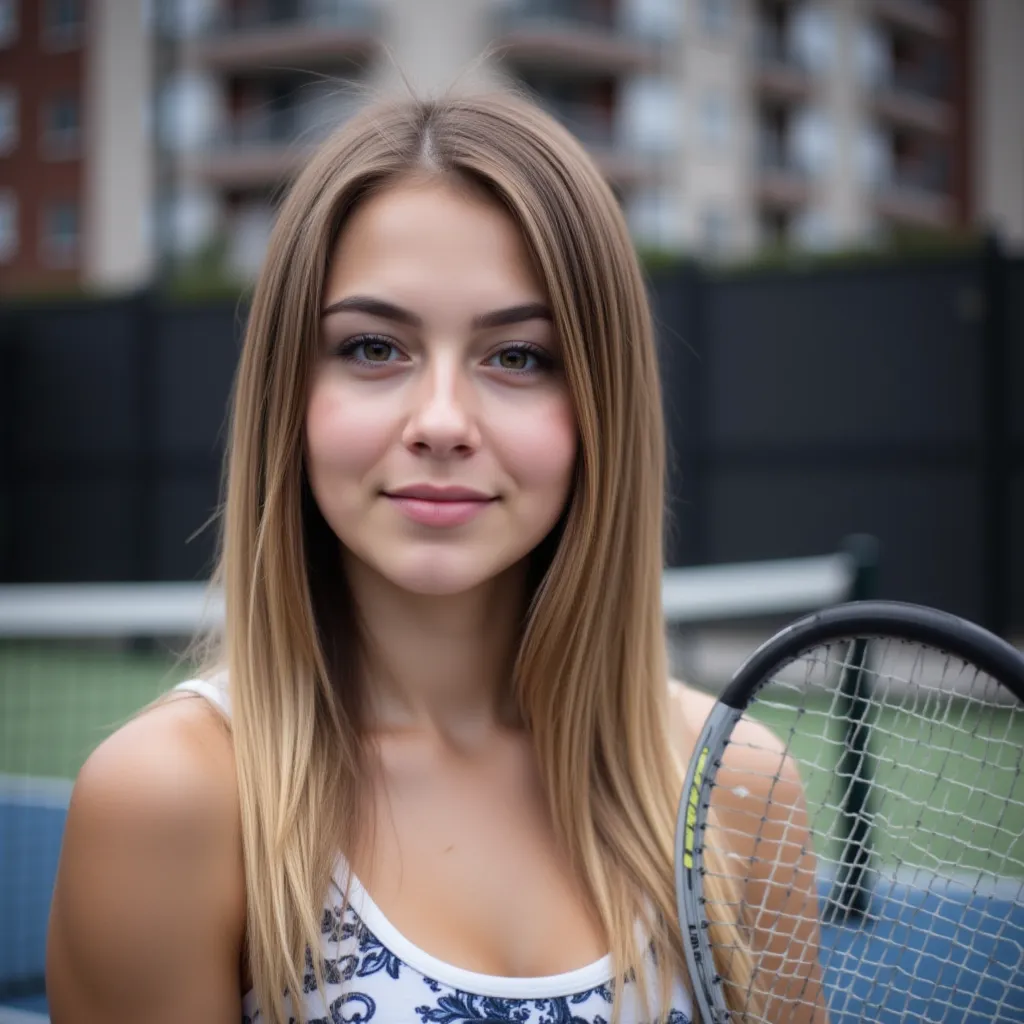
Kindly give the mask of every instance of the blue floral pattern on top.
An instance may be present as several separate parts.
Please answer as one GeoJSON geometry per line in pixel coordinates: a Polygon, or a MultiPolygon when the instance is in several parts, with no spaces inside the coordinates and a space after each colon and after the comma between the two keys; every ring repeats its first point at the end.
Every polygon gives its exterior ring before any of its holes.
{"type": "MultiPolygon", "coordinates": [[[[361,907],[398,949],[405,949],[408,962],[382,942],[355,910],[329,901],[322,912],[320,949],[307,953],[300,994],[284,993],[289,1024],[609,1024],[614,989],[610,978],[594,978],[594,970],[570,973],[579,990],[550,994],[551,978],[539,986],[534,979],[491,979],[449,967],[419,951],[393,928],[367,897],[368,905],[361,907]],[[466,991],[458,981],[468,979],[514,991],[545,991],[533,997],[512,997],[466,991]],[[325,990],[317,991],[313,956],[320,959],[325,990]],[[422,969],[415,964],[435,965],[436,971],[422,969]],[[456,982],[444,979],[448,973],[456,982]]],[[[228,718],[231,712],[226,675],[207,680],[188,680],[176,688],[196,692],[219,707],[228,718]]],[[[641,1011],[634,977],[624,981],[622,1024],[648,1024],[641,1011]]],[[[690,1024],[690,997],[678,983],[673,987],[672,1006],[664,1024],[690,1024]]],[[[241,1024],[265,1024],[253,991],[243,997],[241,1024]]],[[[652,976],[659,969],[648,953],[652,976]]]]}
{"type": "MultiPolygon", "coordinates": [[[[350,906],[325,906],[321,921],[322,942],[320,952],[325,991],[318,994],[311,951],[307,951],[299,1018],[290,1015],[288,1024],[609,1024],[614,993],[611,979],[578,992],[529,998],[488,995],[470,992],[421,972],[388,949],[350,906]]],[[[677,987],[675,1003],[664,1024],[691,1024],[688,997],[677,987]]],[[[242,1024],[263,1024],[252,992],[245,999],[242,1024]]],[[[621,1024],[645,1024],[634,1010],[625,1009],[621,1024]]],[[[286,993],[288,1011],[293,1015],[296,1007],[286,993]]],[[[624,998],[635,981],[628,978],[624,998]]]]}

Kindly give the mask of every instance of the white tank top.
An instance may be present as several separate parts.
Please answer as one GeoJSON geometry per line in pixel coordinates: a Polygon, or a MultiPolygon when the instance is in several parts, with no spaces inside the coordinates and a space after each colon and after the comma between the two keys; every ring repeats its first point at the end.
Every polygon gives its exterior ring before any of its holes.
{"type": "MultiPolygon", "coordinates": [[[[609,1024],[612,1005],[612,959],[610,955],[582,968],[556,975],[537,977],[503,977],[472,972],[441,961],[412,943],[391,924],[340,856],[322,913],[320,956],[324,959],[325,993],[316,993],[311,954],[307,950],[304,990],[298,1004],[287,994],[285,1002],[290,1024],[609,1024]],[[346,879],[349,883],[349,906],[341,913],[346,879]]],[[[189,680],[175,688],[204,696],[229,718],[230,706],[225,677],[212,680],[189,680]]],[[[671,1010],[664,1024],[691,1024],[690,995],[678,982],[673,988],[671,1010]]],[[[636,982],[628,981],[624,990],[622,1024],[644,1024],[636,982]]],[[[258,1024],[262,1017],[252,990],[244,995],[242,1024],[258,1024]]],[[[657,979],[653,963],[649,973],[652,1005],[656,1005],[657,979]]]]}

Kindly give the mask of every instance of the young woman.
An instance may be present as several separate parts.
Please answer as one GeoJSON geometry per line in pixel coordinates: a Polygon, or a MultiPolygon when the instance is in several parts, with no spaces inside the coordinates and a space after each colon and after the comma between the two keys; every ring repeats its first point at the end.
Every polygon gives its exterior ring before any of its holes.
{"type": "MultiPolygon", "coordinates": [[[[95,752],[79,775],[69,813],[50,927],[48,988],[53,1024],[226,1024],[240,1020],[463,1024],[470,1021],[686,1022],[692,1015],[676,913],[671,844],[684,764],[710,701],[668,680],[661,606],[663,431],[656,356],[643,280],[614,196],[580,146],[552,120],[520,100],[487,97],[379,105],[347,125],[304,169],[285,200],[253,301],[234,399],[221,569],[227,620],[214,669],[122,728],[95,752]]],[[[772,919],[771,956],[798,949],[798,968],[754,979],[784,1006],[788,992],[814,993],[813,936],[787,932],[787,908],[753,890],[721,894],[737,906],[737,922],[721,932],[737,948],[721,968],[744,987],[770,940],[759,921],[772,919]]],[[[790,905],[812,897],[813,869],[800,822],[788,822],[785,850],[759,845],[758,859],[792,875],[790,905]]],[[[749,785],[736,800],[737,855],[745,856],[744,814],[764,814],[768,783],[752,764],[749,785]]]]}

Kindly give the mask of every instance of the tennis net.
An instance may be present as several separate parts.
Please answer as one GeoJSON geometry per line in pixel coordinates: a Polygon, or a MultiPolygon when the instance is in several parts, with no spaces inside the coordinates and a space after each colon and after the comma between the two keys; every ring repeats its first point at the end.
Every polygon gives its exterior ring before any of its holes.
{"type": "MultiPolygon", "coordinates": [[[[45,1021],[45,952],[47,921],[68,800],[74,778],[93,748],[146,704],[190,673],[182,657],[195,633],[219,624],[223,606],[200,584],[135,584],[125,585],[0,586],[0,929],[0,1024],[34,1013],[45,1021]]],[[[716,622],[787,616],[851,596],[856,567],[847,554],[819,558],[667,571],[663,587],[664,605],[677,656],[682,654],[682,633],[716,622]]],[[[727,673],[761,636],[751,632],[716,645],[714,677],[727,673]]]]}
{"type": "Polygon", "coordinates": [[[174,585],[146,587],[84,586],[0,587],[0,923],[0,1024],[30,1011],[45,1014],[44,975],[47,919],[67,805],[74,779],[89,754],[101,741],[186,672],[180,661],[194,632],[207,620],[201,588],[174,585]]]}

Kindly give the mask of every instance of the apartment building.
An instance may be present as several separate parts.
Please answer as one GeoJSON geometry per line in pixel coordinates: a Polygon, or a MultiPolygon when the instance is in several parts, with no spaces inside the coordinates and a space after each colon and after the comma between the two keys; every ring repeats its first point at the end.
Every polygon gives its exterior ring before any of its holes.
{"type": "Polygon", "coordinates": [[[733,253],[773,243],[822,248],[863,242],[902,230],[955,228],[972,222],[971,173],[970,38],[974,8],[957,0],[750,0],[742,4],[718,0],[691,3],[694,24],[684,35],[684,90],[690,100],[692,131],[681,168],[690,220],[687,238],[700,249],[733,253]]]}
{"type": "Polygon", "coordinates": [[[517,83],[572,129],[592,151],[620,199],[637,241],[643,246],[732,257],[769,245],[827,248],[860,243],[901,231],[994,223],[1011,243],[1024,246],[1024,124],[1015,112],[1015,98],[1024,95],[1024,2],[1020,0],[147,0],[0,0],[0,287],[41,278],[126,287],[152,273],[155,251],[180,256],[215,243],[237,274],[254,274],[266,246],[277,199],[308,151],[370,92],[413,89],[429,95],[460,83],[517,83]],[[155,33],[156,14],[173,36],[155,33]]]}
{"type": "Polygon", "coordinates": [[[246,273],[255,268],[270,230],[275,195],[310,147],[344,118],[365,91],[413,88],[424,95],[443,91],[457,81],[513,82],[530,93],[588,144],[626,208],[642,205],[679,158],[677,122],[666,99],[671,95],[679,25],[674,0],[627,5],[610,0],[531,0],[502,4],[484,0],[405,0],[387,5],[363,0],[236,0],[209,7],[205,24],[186,47],[187,85],[195,109],[218,110],[212,145],[200,139],[181,161],[180,228],[190,243],[212,217],[218,219],[231,265],[246,273]],[[668,116],[643,118],[643,104],[660,100],[668,116]]]}
{"type": "Polygon", "coordinates": [[[123,289],[139,285],[150,276],[152,246],[148,231],[151,197],[151,151],[148,132],[150,93],[149,50],[140,0],[0,0],[0,293],[30,290],[59,291],[87,284],[95,288],[123,289]]]}
{"type": "MultiPolygon", "coordinates": [[[[224,127],[214,148],[200,149],[187,165],[189,223],[217,216],[234,264],[247,272],[257,264],[272,220],[273,196],[310,145],[357,100],[348,83],[385,89],[406,80],[425,92],[447,88],[459,75],[519,83],[570,127],[593,152],[620,197],[640,245],[732,256],[770,244],[825,248],[881,239],[894,232],[965,227],[993,204],[978,194],[980,102],[1007,108],[995,116],[1019,147],[1024,134],[1011,120],[1005,93],[1016,81],[1006,37],[990,28],[1000,18],[1024,40],[1011,10],[1016,0],[429,0],[211,0],[207,24],[190,51],[192,73],[205,78],[206,106],[221,104],[224,127]],[[1003,78],[993,77],[990,55],[1001,45],[1003,78]],[[979,92],[977,74],[991,78],[988,93],[979,92]]],[[[1010,235],[1024,240],[1024,223],[1012,213],[1010,235]]],[[[990,147],[1000,138],[989,113],[986,138],[990,147]]],[[[1008,195],[1013,177],[992,171],[1008,195]]],[[[1002,143],[1002,159],[1012,161],[1011,144],[1002,143]]]]}

